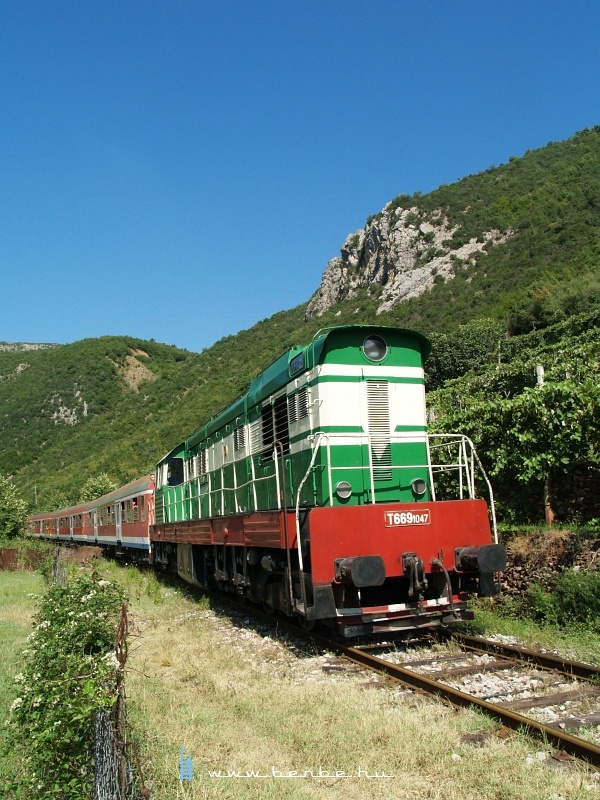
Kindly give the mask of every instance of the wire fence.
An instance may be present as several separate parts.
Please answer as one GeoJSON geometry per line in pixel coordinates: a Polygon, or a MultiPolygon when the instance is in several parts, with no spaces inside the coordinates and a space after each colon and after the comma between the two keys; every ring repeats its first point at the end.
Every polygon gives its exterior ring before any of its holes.
{"type": "Polygon", "coordinates": [[[103,710],[96,713],[94,732],[94,757],[95,761],[94,800],[139,800],[151,796],[144,782],[138,753],[134,742],[128,740],[128,729],[126,717],[126,699],[124,679],[124,670],[128,652],[127,647],[128,620],[127,613],[127,604],[123,603],[120,620],[115,639],[115,654],[119,664],[117,690],[117,700],[111,712],[103,710]]]}

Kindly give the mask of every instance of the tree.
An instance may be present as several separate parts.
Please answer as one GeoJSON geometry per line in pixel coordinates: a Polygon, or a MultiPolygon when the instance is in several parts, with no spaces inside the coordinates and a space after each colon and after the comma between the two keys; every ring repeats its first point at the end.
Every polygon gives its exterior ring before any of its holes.
{"type": "Polygon", "coordinates": [[[15,538],[24,534],[28,515],[27,504],[19,495],[10,478],[0,475],[0,538],[6,538],[10,539],[15,538]]]}
{"type": "Polygon", "coordinates": [[[429,336],[432,346],[432,352],[426,363],[426,383],[429,391],[439,388],[445,381],[462,376],[470,370],[478,369],[496,362],[501,343],[505,337],[503,326],[492,319],[477,319],[467,324],[460,325],[457,331],[449,334],[434,333],[429,336]]]}
{"type": "MultiPolygon", "coordinates": [[[[544,487],[544,504],[547,523],[553,520],[552,490],[562,478],[576,466],[584,466],[596,471],[600,469],[600,387],[596,375],[587,378],[547,381],[540,387],[527,387],[513,396],[503,396],[497,388],[484,393],[486,375],[478,379],[478,392],[474,386],[475,382],[455,381],[451,390],[441,390],[437,397],[446,403],[436,408],[435,429],[440,430],[459,430],[472,437],[489,474],[506,487],[526,486],[541,482],[544,487]],[[459,395],[459,385],[463,390],[459,395]]],[[[493,375],[489,383],[496,382],[493,375]]]]}
{"type": "Polygon", "coordinates": [[[499,422],[504,434],[496,455],[501,463],[512,465],[518,477],[525,482],[535,478],[544,482],[544,502],[546,523],[551,525],[554,520],[554,512],[552,506],[552,479],[567,471],[572,465],[581,464],[597,469],[600,465],[600,453],[598,446],[600,435],[600,426],[598,414],[600,406],[600,390],[595,379],[590,379],[577,383],[570,380],[545,384],[537,388],[527,388],[521,395],[504,403],[507,415],[500,415],[499,422]]]}
{"type": "Polygon", "coordinates": [[[98,498],[112,491],[117,488],[117,484],[111,480],[107,473],[101,473],[96,476],[90,477],[83,486],[80,494],[79,501],[81,503],[89,502],[98,498]]]}

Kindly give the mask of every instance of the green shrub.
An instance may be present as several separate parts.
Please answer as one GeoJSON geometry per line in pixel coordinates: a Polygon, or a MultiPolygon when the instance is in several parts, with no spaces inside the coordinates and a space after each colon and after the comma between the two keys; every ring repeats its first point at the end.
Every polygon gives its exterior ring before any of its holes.
{"type": "Polygon", "coordinates": [[[564,629],[585,626],[594,631],[600,631],[600,572],[568,570],[558,577],[553,588],[547,589],[536,583],[530,586],[521,602],[517,604],[517,613],[539,622],[555,625],[564,629]]]}
{"type": "Polygon", "coordinates": [[[26,502],[20,496],[11,479],[0,474],[0,539],[12,539],[24,535],[28,514],[26,502]]]}
{"type": "Polygon", "coordinates": [[[53,586],[43,598],[27,648],[23,652],[23,672],[16,677],[19,694],[12,707],[8,731],[15,757],[21,762],[21,774],[10,787],[17,798],[41,800],[77,800],[91,796],[93,777],[94,718],[97,711],[112,708],[116,700],[119,664],[114,652],[115,633],[123,600],[120,590],[107,581],[81,576],[64,586],[53,586]]]}
{"type": "Polygon", "coordinates": [[[560,576],[555,589],[555,603],[558,624],[562,627],[569,627],[572,623],[585,625],[600,632],[600,572],[594,571],[579,571],[569,570],[560,576]]]}
{"type": "Polygon", "coordinates": [[[527,616],[537,621],[547,623],[557,623],[556,606],[556,595],[543,588],[540,584],[534,583],[528,589],[520,610],[527,616]]]}

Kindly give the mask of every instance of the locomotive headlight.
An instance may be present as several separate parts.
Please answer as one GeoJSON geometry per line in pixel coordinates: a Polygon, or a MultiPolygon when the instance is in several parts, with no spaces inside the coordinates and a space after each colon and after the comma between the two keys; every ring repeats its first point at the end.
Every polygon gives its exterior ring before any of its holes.
{"type": "Polygon", "coordinates": [[[352,488],[350,483],[346,481],[341,481],[336,484],[335,491],[339,499],[343,500],[347,500],[351,496],[352,492],[352,488]]]}
{"type": "Polygon", "coordinates": [[[411,488],[414,495],[418,498],[423,497],[426,491],[427,487],[426,482],[420,478],[416,478],[411,483],[411,488]]]}
{"type": "Polygon", "coordinates": [[[387,344],[385,342],[380,336],[372,335],[366,338],[363,343],[363,351],[366,357],[370,360],[376,362],[382,361],[387,354],[388,350],[387,344]]]}

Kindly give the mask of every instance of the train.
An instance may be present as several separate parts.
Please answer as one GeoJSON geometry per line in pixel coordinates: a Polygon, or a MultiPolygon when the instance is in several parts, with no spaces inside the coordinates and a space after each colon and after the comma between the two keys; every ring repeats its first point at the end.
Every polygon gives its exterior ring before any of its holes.
{"type": "Polygon", "coordinates": [[[471,618],[468,598],[498,593],[497,574],[506,568],[506,554],[497,537],[492,489],[471,441],[465,435],[428,433],[423,368],[431,343],[419,333],[387,326],[345,325],[320,329],[308,345],[292,347],[252,380],[246,393],[196,430],[161,459],[154,472],[91,502],[30,517],[31,536],[98,545],[116,554],[175,574],[200,588],[215,589],[298,620],[305,629],[322,623],[344,638],[397,634],[449,626],[471,618]]]}

